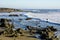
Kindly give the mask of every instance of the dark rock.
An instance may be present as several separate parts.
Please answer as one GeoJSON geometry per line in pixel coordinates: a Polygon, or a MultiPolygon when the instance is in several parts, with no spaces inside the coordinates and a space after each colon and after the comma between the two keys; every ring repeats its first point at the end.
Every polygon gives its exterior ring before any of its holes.
{"type": "Polygon", "coordinates": [[[25,20],[31,20],[33,18],[28,18],[25,20]]]}
{"type": "Polygon", "coordinates": [[[11,14],[8,16],[19,16],[16,14],[11,14]]]}
{"type": "Polygon", "coordinates": [[[24,32],[24,30],[20,28],[19,27],[16,31],[18,32],[16,33],[23,34],[24,32]]]}
{"type": "Polygon", "coordinates": [[[39,34],[42,36],[39,38],[43,39],[48,40],[59,40],[57,39],[59,38],[55,37],[54,32],[58,30],[56,29],[52,26],[47,26],[49,27],[38,30],[37,28],[38,35],[39,34]]]}

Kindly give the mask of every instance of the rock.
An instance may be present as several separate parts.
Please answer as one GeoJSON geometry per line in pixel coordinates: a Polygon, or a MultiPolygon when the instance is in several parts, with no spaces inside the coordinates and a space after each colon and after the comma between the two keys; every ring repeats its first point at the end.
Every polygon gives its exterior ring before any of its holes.
{"type": "Polygon", "coordinates": [[[10,24],[9,21],[11,20],[5,19],[4,18],[4,23],[3,21],[5,29],[4,34],[5,36],[9,37],[18,36],[16,34],[18,33],[14,30],[12,29],[14,28],[13,24],[10,24]]]}
{"type": "Polygon", "coordinates": [[[49,28],[50,30],[55,32],[56,31],[58,30],[52,26],[47,26],[48,30],[49,28]]]}
{"type": "Polygon", "coordinates": [[[8,27],[12,25],[13,24],[8,23],[12,21],[9,19],[0,19],[0,24],[1,22],[0,27],[8,27]]]}
{"type": "Polygon", "coordinates": [[[16,31],[18,32],[16,33],[23,34],[24,32],[24,30],[20,28],[19,27],[16,31]]]}
{"type": "Polygon", "coordinates": [[[9,28],[9,31],[7,28],[4,32],[4,35],[7,37],[17,37],[17,34],[16,30],[12,30],[14,29],[9,28]]]}
{"type": "Polygon", "coordinates": [[[28,18],[25,20],[31,20],[33,18],[28,18]]]}
{"type": "Polygon", "coordinates": [[[0,35],[4,33],[5,29],[6,28],[0,27],[0,35]]]}
{"type": "Polygon", "coordinates": [[[31,35],[36,33],[36,27],[27,26],[27,28],[29,31],[29,32],[31,35]]]}
{"type": "Polygon", "coordinates": [[[18,18],[18,15],[16,14],[11,14],[8,16],[17,16],[18,18]]]}
{"type": "Polygon", "coordinates": [[[54,28],[49,26],[49,27],[38,30],[37,29],[38,33],[42,36],[39,38],[43,39],[48,40],[58,40],[57,36],[56,38],[54,32],[58,30],[54,28]]]}

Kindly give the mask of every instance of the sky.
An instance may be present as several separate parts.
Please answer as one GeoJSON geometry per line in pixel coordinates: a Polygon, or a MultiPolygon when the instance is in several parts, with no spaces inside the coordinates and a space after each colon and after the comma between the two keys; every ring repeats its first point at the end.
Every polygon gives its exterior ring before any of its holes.
{"type": "Polygon", "coordinates": [[[9,7],[7,8],[12,8],[25,9],[60,9],[60,0],[0,0],[0,8],[3,7],[7,7],[5,8],[9,7]]]}

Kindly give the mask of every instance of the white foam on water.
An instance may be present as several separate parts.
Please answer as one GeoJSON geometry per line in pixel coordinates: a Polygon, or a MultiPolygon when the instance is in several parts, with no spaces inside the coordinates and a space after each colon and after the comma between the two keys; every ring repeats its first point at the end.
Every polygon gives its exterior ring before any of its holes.
{"type": "Polygon", "coordinates": [[[50,22],[59,23],[60,25],[60,13],[29,13],[31,12],[24,14],[27,15],[30,17],[34,18],[38,18],[42,20],[49,21],[50,22]],[[49,20],[47,20],[47,19],[48,19],[49,20]]]}

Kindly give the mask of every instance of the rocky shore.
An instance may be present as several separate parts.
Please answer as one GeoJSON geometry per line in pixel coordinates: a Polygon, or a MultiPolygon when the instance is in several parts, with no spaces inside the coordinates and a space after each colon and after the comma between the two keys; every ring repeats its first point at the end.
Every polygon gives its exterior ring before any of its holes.
{"type": "Polygon", "coordinates": [[[3,13],[8,12],[6,13],[15,12],[22,12],[24,11],[20,9],[8,8],[0,8],[0,12],[3,13]]]}
{"type": "Polygon", "coordinates": [[[58,30],[52,26],[48,26],[45,28],[41,28],[39,25],[39,28],[37,27],[26,26],[27,29],[24,30],[20,28],[16,29],[14,29],[14,27],[13,23],[8,23],[12,20],[8,19],[0,19],[0,24],[1,22],[0,29],[1,27],[0,34],[0,40],[9,40],[7,39],[12,40],[39,40],[37,39],[42,40],[59,40],[59,38],[57,38],[56,34],[55,36],[55,32],[58,30]],[[39,34],[39,38],[38,38],[34,35],[39,34]]]}

